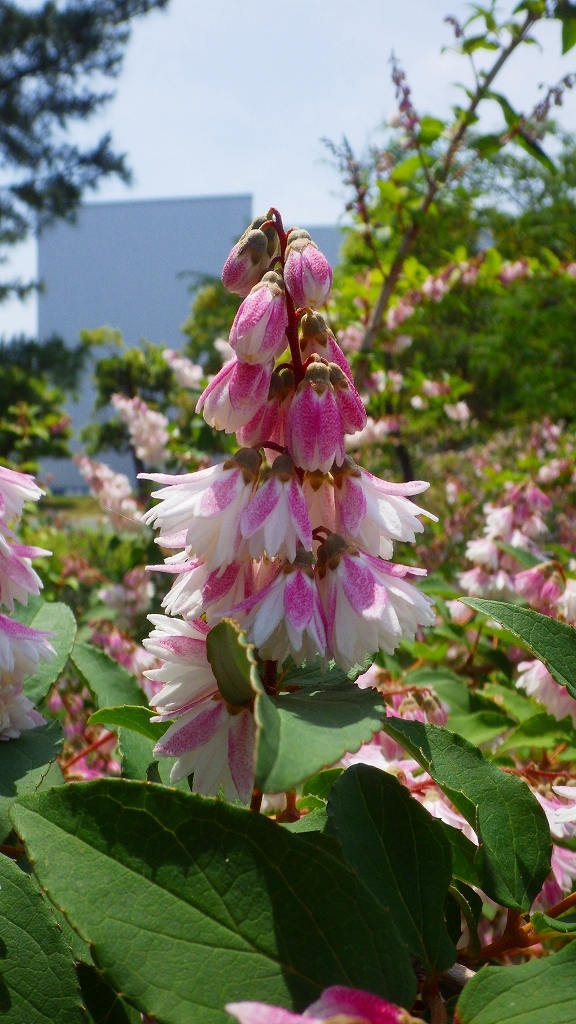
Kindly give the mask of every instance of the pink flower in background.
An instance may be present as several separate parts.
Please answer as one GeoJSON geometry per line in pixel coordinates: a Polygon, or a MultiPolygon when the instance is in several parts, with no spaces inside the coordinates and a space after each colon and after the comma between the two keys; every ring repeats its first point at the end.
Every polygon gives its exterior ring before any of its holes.
{"type": "Polygon", "coordinates": [[[320,998],[306,1009],[303,1014],[294,1013],[282,1008],[259,1002],[248,1002],[228,1003],[224,1009],[242,1024],[318,1024],[323,1021],[333,1020],[357,1024],[417,1024],[416,1020],[406,1010],[367,992],[342,986],[333,986],[324,990],[320,998]]]}
{"type": "Polygon", "coordinates": [[[289,232],[284,273],[287,287],[293,300],[297,307],[319,307],[325,303],[329,295],[332,284],[332,269],[326,258],[312,240],[307,231],[296,229],[289,232]]]}
{"type": "Polygon", "coordinates": [[[124,474],[113,472],[106,464],[94,461],[82,455],[72,457],[81,474],[87,482],[91,493],[99,502],[113,526],[120,531],[142,531],[142,514],[133,496],[132,488],[128,479],[124,474]]]}
{"type": "Polygon", "coordinates": [[[288,323],[284,282],[280,275],[272,271],[266,273],[260,282],[254,286],[239,308],[230,331],[229,341],[237,356],[241,361],[251,363],[269,363],[280,355],[287,345],[285,331],[288,323]]]}
{"type": "Polygon", "coordinates": [[[345,438],[345,445],[347,450],[355,450],[362,447],[385,441],[387,440],[396,427],[396,422],[390,417],[376,421],[371,417],[367,417],[366,424],[363,429],[345,438]]]}
{"type": "Polygon", "coordinates": [[[355,325],[351,325],[336,332],[339,345],[344,353],[351,353],[359,351],[363,342],[364,332],[361,328],[355,325]]]}
{"type": "Polygon", "coordinates": [[[469,407],[465,401],[458,401],[456,404],[444,404],[444,411],[448,418],[455,422],[459,423],[463,426],[467,424],[471,414],[469,407]]]}
{"type": "Polygon", "coordinates": [[[518,259],[520,260],[504,264],[500,272],[499,277],[501,283],[506,285],[512,283],[513,281],[531,276],[532,272],[527,259],[518,259]]]}
{"type": "Polygon", "coordinates": [[[247,540],[250,553],[255,559],[265,554],[270,558],[278,556],[294,562],[298,541],[308,549],[312,548],[312,529],[304,496],[292,459],[287,454],[276,457],[266,480],[256,492],[242,513],[240,524],[242,536],[247,540]]]}
{"type": "Polygon", "coordinates": [[[15,471],[0,465],[0,519],[5,523],[9,523],[14,519],[20,518],[25,501],[36,501],[46,493],[38,487],[33,476],[15,471]]]}
{"type": "Polygon", "coordinates": [[[138,458],[151,467],[162,467],[166,461],[167,455],[166,447],[170,436],[167,429],[169,421],[163,414],[150,408],[145,401],[138,397],[128,398],[121,394],[113,394],[110,401],[128,428],[132,445],[138,458]]]}
{"type": "Polygon", "coordinates": [[[165,349],[162,354],[165,360],[173,371],[179,385],[183,387],[195,390],[199,389],[202,380],[204,376],[204,371],[202,367],[193,363],[186,357],[180,353],[170,349],[165,349]]]}
{"type": "Polygon", "coordinates": [[[235,358],[226,364],[212,380],[202,394],[196,406],[198,415],[202,412],[207,423],[216,429],[231,433],[248,424],[267,402],[272,373],[272,362],[264,364],[242,362],[235,358]]]}
{"type": "Polygon", "coordinates": [[[216,796],[221,788],[227,801],[239,800],[244,804],[248,803],[252,794],[254,773],[253,756],[255,737],[255,725],[252,711],[247,708],[233,706],[218,697],[205,700],[186,713],[170,726],[154,749],[155,755],[177,758],[170,775],[171,782],[175,783],[193,773],[193,791],[209,796],[216,796]]]}
{"type": "Polygon", "coordinates": [[[130,626],[135,618],[148,610],[155,593],[155,586],[149,578],[146,567],[139,566],[125,573],[122,584],[110,584],[98,590],[98,597],[106,605],[117,610],[116,624],[121,628],[130,626]]]}
{"type": "Polygon", "coordinates": [[[398,303],[389,309],[386,315],[386,327],[391,331],[395,329],[415,312],[415,306],[404,298],[398,301],[398,303]]]}
{"type": "Polygon", "coordinates": [[[562,594],[563,588],[563,581],[558,571],[554,568],[554,564],[545,562],[516,574],[513,582],[517,593],[526,599],[530,605],[545,613],[550,613],[553,607],[558,601],[562,594]]]}
{"type": "Polygon", "coordinates": [[[473,617],[475,613],[473,609],[464,604],[459,600],[447,600],[446,604],[450,613],[451,619],[456,625],[464,625],[473,617]]]}
{"type": "Polygon", "coordinates": [[[495,542],[487,537],[482,538],[478,538],[468,542],[466,549],[466,557],[473,562],[489,571],[493,571],[498,568],[499,558],[499,550],[495,542]]]}
{"type": "Polygon", "coordinates": [[[244,508],[248,503],[258,479],[262,458],[255,449],[241,449],[222,464],[190,474],[175,476],[156,474],[142,474],[143,478],[166,484],[165,488],[152,494],[160,503],[149,510],[144,517],[144,522],[159,524],[161,531],[160,544],[164,530],[168,535],[186,530],[186,547],[200,558],[212,569],[219,566],[223,569],[237,558],[241,537],[239,521],[244,508]]]}
{"type": "Polygon", "coordinates": [[[538,660],[520,662],[518,666],[519,674],[516,684],[518,688],[523,690],[545,707],[548,712],[560,722],[564,717],[570,716],[576,728],[576,700],[570,696],[566,688],[556,682],[543,664],[538,660]]]}
{"type": "Polygon", "coordinates": [[[450,289],[449,283],[444,277],[440,276],[435,277],[430,274],[424,282],[421,290],[423,295],[427,298],[436,303],[440,302],[450,289]]]}
{"type": "Polygon", "coordinates": [[[18,738],[22,732],[47,723],[44,718],[35,708],[33,702],[22,693],[23,682],[8,682],[3,678],[0,687],[0,742],[18,738]]]}

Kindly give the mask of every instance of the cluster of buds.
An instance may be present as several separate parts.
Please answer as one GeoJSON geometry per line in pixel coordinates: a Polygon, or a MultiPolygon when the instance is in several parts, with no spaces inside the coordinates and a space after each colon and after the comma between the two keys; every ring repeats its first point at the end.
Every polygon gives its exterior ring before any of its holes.
{"type": "Polygon", "coordinates": [[[101,507],[112,526],[119,530],[141,531],[141,513],[133,494],[129,478],[124,474],[114,472],[107,464],[95,461],[84,455],[80,455],[72,457],[80,473],[88,484],[91,495],[97,499],[101,507]]]}
{"type": "Polygon", "coordinates": [[[149,407],[147,403],[138,396],[129,398],[121,394],[113,394],[111,398],[111,404],[118,413],[122,422],[127,426],[130,437],[130,441],[137,458],[149,466],[156,468],[161,468],[167,460],[167,453],[166,448],[170,436],[167,429],[169,421],[163,414],[149,407]]]}
{"type": "Polygon", "coordinates": [[[427,488],[426,482],[387,483],[367,472],[346,455],[345,438],[366,428],[366,415],[345,356],[321,315],[314,308],[326,301],[331,285],[330,266],[305,231],[284,231],[279,214],[273,209],[267,218],[258,218],[231,252],[224,269],[223,283],[244,296],[228,339],[235,355],[201,395],[198,406],[209,423],[236,436],[240,449],[220,464],[180,477],[153,473],[145,477],[165,486],[152,495],[160,502],[145,514],[144,521],[160,527],[159,546],[175,551],[156,570],[175,573],[176,581],[162,604],[168,615],[150,617],[156,627],[144,646],[164,663],[149,676],[163,687],[151,701],[161,720],[174,720],[155,750],[158,755],[178,757],[172,773],[173,781],[194,773],[194,790],[248,800],[252,791],[255,728],[251,704],[232,704],[220,694],[206,654],[207,631],[225,616],[239,622],[264,665],[265,686],[276,691],[276,666],[290,658],[296,664],[334,661],[347,671],[379,650],[393,653],[403,637],[414,639],[418,628],[434,621],[430,600],[407,581],[425,570],[392,563],[393,541],[412,541],[423,528],[419,516],[427,513],[408,499],[427,488]]]}
{"type": "MultiPolygon", "coordinates": [[[[22,624],[0,611],[0,740],[18,738],[21,732],[46,723],[44,719],[23,692],[24,678],[37,672],[41,661],[48,661],[55,653],[47,638],[50,634],[22,624]]],[[[0,466],[0,610],[2,606],[13,613],[15,600],[26,606],[30,594],[38,596],[42,587],[41,581],[32,566],[32,558],[51,555],[50,551],[19,543],[13,529],[22,513],[24,502],[38,500],[43,493],[37,486],[33,477],[0,466]]]]}

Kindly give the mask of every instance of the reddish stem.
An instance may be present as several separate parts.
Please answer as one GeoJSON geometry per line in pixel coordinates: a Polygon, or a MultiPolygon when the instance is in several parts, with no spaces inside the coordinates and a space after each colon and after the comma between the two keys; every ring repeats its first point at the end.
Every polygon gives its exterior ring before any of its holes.
{"type": "Polygon", "coordinates": [[[260,813],[263,796],[263,792],[255,787],[253,790],[253,792],[250,804],[250,810],[256,813],[260,813]]]}
{"type": "Polygon", "coordinates": [[[263,684],[266,691],[269,694],[275,695],[277,692],[277,662],[272,660],[266,660],[264,670],[263,684]]]}
{"type": "Polygon", "coordinates": [[[265,449],[263,448],[274,450],[280,454],[284,454],[287,449],[275,442],[271,441],[264,441],[252,447],[256,450],[265,449]]]}
{"type": "Polygon", "coordinates": [[[97,740],[76,754],[71,759],[61,766],[63,771],[67,770],[73,765],[103,745],[111,739],[116,737],[114,731],[107,731],[97,740]]]}
{"type": "Polygon", "coordinates": [[[17,860],[25,853],[24,846],[19,846],[13,847],[9,845],[0,845],[0,853],[3,855],[15,860],[17,860]]]}
{"type": "MultiPolygon", "coordinates": [[[[285,294],[288,319],[286,334],[289,343],[295,379],[295,387],[299,385],[304,376],[304,371],[301,356],[298,333],[298,318],[292,298],[287,290],[285,294]]],[[[287,235],[284,229],[281,215],[275,208],[271,208],[270,214],[274,219],[274,224],[280,244],[282,264],[284,262],[287,244],[287,235]]]]}

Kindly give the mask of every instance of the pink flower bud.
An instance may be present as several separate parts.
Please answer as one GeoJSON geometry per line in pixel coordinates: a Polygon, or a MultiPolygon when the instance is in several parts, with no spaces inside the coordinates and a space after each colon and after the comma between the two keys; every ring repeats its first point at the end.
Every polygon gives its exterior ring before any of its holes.
{"type": "Polygon", "coordinates": [[[284,272],[287,287],[297,307],[309,306],[318,308],[328,299],[332,283],[332,270],[327,260],[306,231],[295,229],[289,233],[284,272]]]}
{"type": "Polygon", "coordinates": [[[379,997],[365,991],[338,985],[325,989],[317,1001],[307,1008],[304,1014],[297,1014],[279,1007],[257,1002],[248,1002],[228,1003],[225,1008],[241,1024],[319,1024],[326,1021],[359,1022],[366,1024],[418,1024],[417,1020],[402,1008],[385,1001],[379,997]]]}
{"type": "Polygon", "coordinates": [[[336,404],[342,420],[343,429],[345,433],[352,434],[363,429],[367,421],[366,411],[354,384],[350,382],[343,370],[336,363],[330,362],[329,367],[330,382],[334,389],[336,404]]]}
{"type": "Polygon", "coordinates": [[[254,286],[238,310],[231,329],[229,338],[230,344],[241,361],[251,363],[267,363],[278,357],[287,345],[285,332],[288,322],[283,278],[271,270],[265,274],[260,283],[254,286]]]}
{"type": "Polygon", "coordinates": [[[238,430],[236,436],[239,445],[246,447],[258,445],[265,441],[273,441],[277,444],[284,446],[285,426],[289,408],[294,394],[294,375],[292,369],[284,366],[281,370],[273,370],[267,400],[258,410],[250,422],[238,430]]]}
{"type": "Polygon", "coordinates": [[[348,378],[349,382],[353,385],[353,378],[350,366],[342,350],[338,344],[332,332],[327,327],[323,317],[318,313],[305,313],[300,320],[301,334],[300,344],[302,361],[305,363],[313,354],[318,354],[329,362],[336,363],[348,378]]]}
{"type": "Polygon", "coordinates": [[[266,219],[261,217],[255,220],[232,249],[225,263],[222,273],[222,282],[227,289],[243,297],[247,296],[254,285],[258,283],[263,273],[268,269],[271,260],[277,248],[277,236],[275,230],[271,227],[263,231],[259,229],[266,219]]]}
{"type": "Polygon", "coordinates": [[[345,456],[343,437],[344,429],[330,377],[330,369],[327,364],[315,361],[307,367],[304,378],[299,385],[289,411],[286,433],[286,444],[297,466],[304,469],[313,470],[320,469],[323,473],[328,472],[334,460],[340,466],[345,456]]]}
{"type": "Polygon", "coordinates": [[[262,364],[250,364],[234,358],[221,369],[201,395],[196,407],[197,414],[203,411],[205,421],[217,430],[223,430],[227,433],[235,432],[251,420],[266,402],[272,374],[272,363],[262,364]]]}

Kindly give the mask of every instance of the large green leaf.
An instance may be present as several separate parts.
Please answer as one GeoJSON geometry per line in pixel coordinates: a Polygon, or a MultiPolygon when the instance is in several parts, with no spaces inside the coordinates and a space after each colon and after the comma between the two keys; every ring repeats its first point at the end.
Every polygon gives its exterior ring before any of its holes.
{"type": "Polygon", "coordinates": [[[36,791],[49,771],[50,766],[61,750],[63,739],[62,729],[59,723],[52,721],[45,725],[23,731],[19,738],[0,743],[0,841],[8,835],[11,830],[9,810],[17,796],[36,791]]]}
{"type": "Polygon", "coordinates": [[[576,943],[572,942],[557,954],[512,967],[484,967],[468,982],[459,999],[455,1020],[456,1024],[573,1024],[576,1019],[576,992],[575,987],[576,965],[576,943]]]}
{"type": "Polygon", "coordinates": [[[277,698],[267,695],[260,683],[255,704],[255,717],[257,728],[255,774],[256,785],[265,792],[282,792],[295,786],[324,768],[337,762],[346,751],[355,752],[381,728],[386,712],[380,693],[372,689],[362,690],[346,679],[321,688],[303,687],[299,692],[280,694],[277,698]]]}
{"type": "Polygon", "coordinates": [[[463,603],[492,617],[517,638],[527,650],[544,663],[555,680],[566,687],[572,697],[576,698],[576,631],[573,627],[527,608],[502,602],[473,598],[462,598],[463,603]]]}
{"type": "Polygon", "coordinates": [[[474,745],[490,742],[496,737],[513,727],[516,723],[506,715],[496,710],[479,710],[463,715],[451,715],[449,722],[451,730],[462,736],[474,745]]]}
{"type": "Polygon", "coordinates": [[[444,832],[452,847],[452,877],[470,885],[480,887],[480,881],[476,867],[476,856],[479,848],[467,838],[459,829],[442,822],[444,832]]]}
{"type": "Polygon", "coordinates": [[[56,657],[49,662],[41,663],[39,670],[36,674],[26,679],[24,687],[24,691],[27,697],[37,704],[46,696],[50,688],[66,667],[76,634],[76,621],[70,608],[63,603],[55,602],[43,602],[27,624],[36,629],[45,631],[54,634],[48,638],[56,653],[56,657]]]}
{"type": "Polygon", "coordinates": [[[562,55],[570,51],[576,43],[576,17],[566,18],[562,23],[562,55]]]}
{"type": "Polygon", "coordinates": [[[101,708],[90,716],[87,724],[100,724],[125,728],[137,732],[141,735],[157,742],[168,728],[168,723],[150,721],[154,711],[142,705],[123,705],[119,707],[101,708]]]}
{"type": "Polygon", "coordinates": [[[135,705],[144,705],[148,703],[146,696],[137,683],[135,677],[101,650],[87,643],[79,642],[74,645],[71,654],[71,659],[83,679],[95,697],[98,707],[116,707],[124,704],[135,705]]]}
{"type": "Polygon", "coordinates": [[[564,741],[570,743],[574,741],[574,729],[570,719],[559,722],[544,711],[531,716],[519,725],[513,731],[503,742],[499,748],[499,753],[520,747],[526,747],[542,749],[554,749],[559,743],[564,741]]]}
{"type": "Polygon", "coordinates": [[[387,719],[383,727],[395,739],[402,744],[432,777],[476,831],[480,845],[475,860],[483,891],[502,906],[528,911],[550,869],[550,835],[545,813],[525,783],[515,776],[503,772],[484,757],[481,751],[456,734],[434,725],[399,719],[387,719]]]}
{"type": "Polygon", "coordinates": [[[346,860],[379,903],[391,911],[397,928],[413,955],[422,961],[429,975],[439,973],[452,965],[456,958],[456,948],[447,934],[444,917],[444,907],[452,876],[451,846],[441,823],[410,795],[409,791],[392,775],[372,766],[358,764],[349,768],[333,785],[328,802],[328,812],[346,860]]]}
{"type": "Polygon", "coordinates": [[[123,780],[99,780],[89,784],[80,783],[24,798],[12,811],[15,828],[24,840],[37,876],[83,938],[92,943],[94,957],[109,983],[138,1008],[155,1016],[165,1024],[225,1024],[224,1004],[230,1000],[259,1000],[302,1010],[330,983],[366,989],[408,1007],[415,995],[415,982],[408,955],[389,912],[384,912],[345,864],[260,815],[213,800],[146,783],[123,780]]]}
{"type": "Polygon", "coordinates": [[[245,635],[233,620],[224,619],[209,631],[206,640],[207,656],[222,696],[233,705],[248,704],[252,699],[257,677],[256,660],[254,654],[254,647],[246,642],[245,635]]]}
{"type": "Polygon", "coordinates": [[[72,958],[47,902],[29,877],[7,858],[0,854],[0,1019],[7,1024],[84,1024],[85,1019],[81,1007],[81,1001],[72,958]]]}
{"type": "Polygon", "coordinates": [[[92,965],[80,963],[76,967],[85,1007],[89,1013],[92,1024],[132,1024],[132,1022],[140,1024],[141,1020],[140,1014],[127,1005],[115,991],[111,988],[98,970],[92,965]]]}

